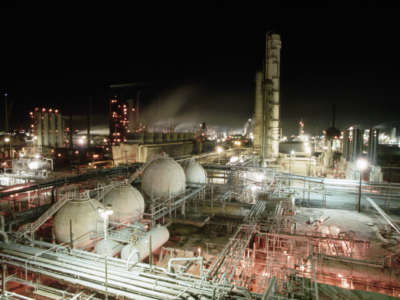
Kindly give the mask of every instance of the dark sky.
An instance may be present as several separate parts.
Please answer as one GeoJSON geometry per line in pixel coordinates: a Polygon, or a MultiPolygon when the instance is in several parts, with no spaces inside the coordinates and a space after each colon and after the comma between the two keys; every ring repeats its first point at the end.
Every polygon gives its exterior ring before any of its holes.
{"type": "Polygon", "coordinates": [[[7,90],[13,103],[12,121],[16,124],[21,123],[29,110],[36,105],[53,105],[66,112],[86,114],[89,94],[94,97],[94,110],[96,114],[105,114],[107,109],[105,97],[108,83],[131,81],[149,82],[164,89],[160,96],[165,103],[175,97],[186,97],[175,111],[174,119],[186,116],[220,125],[241,126],[254,112],[254,72],[262,66],[265,50],[265,33],[270,29],[280,33],[282,38],[281,95],[281,117],[284,134],[293,133],[299,120],[303,118],[308,132],[315,134],[331,124],[331,104],[337,105],[337,125],[340,129],[353,124],[372,126],[382,122],[398,120],[399,52],[399,24],[395,9],[377,7],[373,1],[354,1],[352,6],[335,1],[318,8],[301,5],[290,7],[281,4],[258,6],[263,1],[255,1],[252,5],[236,4],[227,1],[183,7],[160,6],[155,2],[144,8],[131,9],[128,13],[121,8],[98,14],[95,8],[89,12],[59,9],[43,16],[29,13],[18,7],[10,10],[11,17],[18,16],[7,27],[15,29],[6,39],[12,47],[2,47],[13,49],[2,56],[7,67],[2,69],[1,90],[7,90]],[[11,62],[8,55],[18,58],[11,62]]]}

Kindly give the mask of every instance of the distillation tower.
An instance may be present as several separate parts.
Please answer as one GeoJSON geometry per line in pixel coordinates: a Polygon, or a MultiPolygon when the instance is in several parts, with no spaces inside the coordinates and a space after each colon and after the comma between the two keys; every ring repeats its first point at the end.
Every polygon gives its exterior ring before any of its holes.
{"type": "Polygon", "coordinates": [[[266,54],[264,70],[256,73],[255,104],[255,117],[254,140],[254,148],[260,155],[263,161],[276,159],[279,154],[280,124],[280,61],[281,40],[279,34],[268,32],[266,38],[266,54]]]}

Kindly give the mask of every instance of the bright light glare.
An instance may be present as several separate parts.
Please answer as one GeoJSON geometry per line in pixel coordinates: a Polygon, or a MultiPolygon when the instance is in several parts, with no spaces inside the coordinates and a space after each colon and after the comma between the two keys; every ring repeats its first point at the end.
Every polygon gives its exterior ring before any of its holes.
{"type": "Polygon", "coordinates": [[[218,153],[222,153],[223,152],[223,148],[219,146],[216,148],[216,150],[218,153]]]}
{"type": "Polygon", "coordinates": [[[360,158],[359,158],[356,163],[357,169],[361,171],[365,170],[368,166],[368,161],[366,159],[360,158]]]}
{"type": "Polygon", "coordinates": [[[32,161],[28,163],[28,167],[32,170],[35,170],[39,168],[39,162],[37,161],[32,161]]]}
{"type": "Polygon", "coordinates": [[[35,159],[39,159],[40,158],[40,154],[35,154],[34,157],[35,159]]]}
{"type": "Polygon", "coordinates": [[[4,140],[6,143],[10,142],[10,138],[9,137],[5,137],[4,140]]]}
{"type": "Polygon", "coordinates": [[[230,163],[234,163],[238,161],[240,159],[236,156],[232,156],[230,159],[230,163]]]}
{"type": "Polygon", "coordinates": [[[107,219],[109,216],[113,214],[113,210],[108,208],[102,209],[104,208],[99,208],[98,210],[99,214],[103,219],[107,219]]]}

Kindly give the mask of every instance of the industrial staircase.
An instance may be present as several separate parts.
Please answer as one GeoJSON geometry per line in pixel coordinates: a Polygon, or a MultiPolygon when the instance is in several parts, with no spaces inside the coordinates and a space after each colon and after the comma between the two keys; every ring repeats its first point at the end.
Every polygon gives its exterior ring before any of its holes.
{"type": "MultiPolygon", "coordinates": [[[[33,233],[36,231],[51,217],[62,207],[69,201],[75,199],[77,199],[77,196],[75,192],[68,192],[64,194],[62,194],[59,196],[57,201],[34,222],[26,224],[20,227],[17,232],[17,238],[22,238],[23,236],[27,237],[28,235],[33,233]]],[[[88,196],[85,192],[80,195],[85,194],[88,196]]]]}

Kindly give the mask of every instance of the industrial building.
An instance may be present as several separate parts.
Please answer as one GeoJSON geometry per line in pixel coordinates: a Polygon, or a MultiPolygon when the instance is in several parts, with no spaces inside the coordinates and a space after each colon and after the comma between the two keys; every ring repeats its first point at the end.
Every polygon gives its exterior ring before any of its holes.
{"type": "MultiPolygon", "coordinates": [[[[266,55],[264,71],[256,74],[254,144],[244,145],[236,138],[230,148],[221,142],[208,149],[204,134],[146,131],[130,124],[140,124],[131,104],[112,98],[110,104],[110,129],[113,157],[117,167],[92,170],[81,174],[65,174],[44,178],[23,173],[24,168],[39,170],[39,159],[48,169],[50,162],[36,156],[21,165],[19,175],[3,173],[0,179],[0,231],[1,299],[67,299],[71,300],[122,299],[198,299],[257,299],[261,300],[304,299],[392,299],[400,297],[400,227],[399,208],[400,184],[386,182],[377,176],[377,149],[379,132],[374,129],[368,132],[368,147],[364,149],[359,129],[344,130],[342,138],[327,133],[319,141],[305,138],[303,123],[297,142],[301,144],[301,151],[280,147],[280,34],[268,33],[266,37],[266,55]],[[340,159],[333,164],[334,152],[342,153],[340,159]],[[346,177],[336,176],[340,170],[346,177]],[[361,156],[367,154],[368,161],[361,156]]],[[[62,141],[60,131],[63,125],[39,125],[49,116],[49,110],[38,110],[34,118],[41,146],[59,146],[62,141]]]]}

